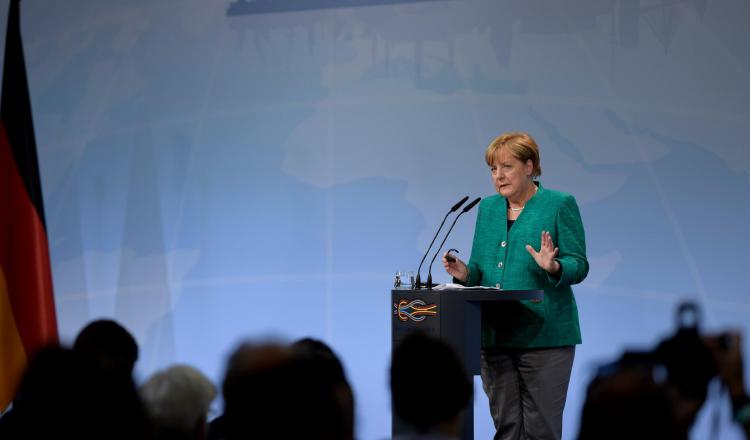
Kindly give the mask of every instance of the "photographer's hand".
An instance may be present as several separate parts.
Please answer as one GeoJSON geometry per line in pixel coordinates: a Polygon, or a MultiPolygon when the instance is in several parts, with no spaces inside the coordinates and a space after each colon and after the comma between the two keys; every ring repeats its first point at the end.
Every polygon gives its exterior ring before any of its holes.
{"type": "Polygon", "coordinates": [[[720,337],[712,337],[705,340],[706,344],[711,351],[715,360],[720,378],[727,387],[731,397],[735,419],[744,429],[746,438],[750,438],[750,400],[745,388],[742,352],[742,338],[740,332],[730,332],[720,337]]]}

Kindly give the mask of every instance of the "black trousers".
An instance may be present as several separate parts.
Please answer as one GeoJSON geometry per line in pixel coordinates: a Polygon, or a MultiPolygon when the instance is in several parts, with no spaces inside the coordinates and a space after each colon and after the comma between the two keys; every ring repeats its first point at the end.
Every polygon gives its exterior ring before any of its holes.
{"type": "Polygon", "coordinates": [[[481,357],[481,374],[484,390],[489,399],[491,413],[496,429],[495,440],[523,440],[527,439],[542,440],[560,440],[562,435],[562,419],[575,352],[575,346],[534,349],[502,348],[483,351],[481,357]]]}

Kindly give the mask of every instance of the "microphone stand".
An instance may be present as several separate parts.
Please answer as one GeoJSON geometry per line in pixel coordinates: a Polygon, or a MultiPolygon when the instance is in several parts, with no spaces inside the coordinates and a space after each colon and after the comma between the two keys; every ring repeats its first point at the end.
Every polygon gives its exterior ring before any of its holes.
{"type": "Polygon", "coordinates": [[[433,257],[430,264],[428,272],[427,285],[428,290],[432,290],[432,285],[431,268],[436,258],[439,253],[452,230],[460,216],[468,211],[481,200],[481,198],[477,198],[468,205],[455,217],[453,222],[451,226],[446,234],[437,251],[433,257]]]}
{"type": "Polygon", "coordinates": [[[437,231],[430,244],[421,261],[418,269],[416,278],[415,283],[416,289],[421,289],[421,281],[420,274],[421,268],[426,258],[445,222],[448,216],[453,212],[457,210],[468,200],[468,196],[465,196],[451,208],[442,221],[437,231]]]}

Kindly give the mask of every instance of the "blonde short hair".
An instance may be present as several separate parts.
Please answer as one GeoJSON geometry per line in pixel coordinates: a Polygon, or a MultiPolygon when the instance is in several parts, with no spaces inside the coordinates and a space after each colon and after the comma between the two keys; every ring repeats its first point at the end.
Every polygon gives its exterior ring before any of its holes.
{"type": "Polygon", "coordinates": [[[532,160],[533,168],[531,175],[532,179],[541,175],[542,173],[540,162],[539,150],[536,142],[530,135],[524,132],[506,132],[492,140],[486,150],[485,157],[488,166],[492,166],[496,154],[503,149],[505,149],[516,158],[525,163],[529,160],[532,160]]]}
{"type": "Polygon", "coordinates": [[[149,414],[157,425],[164,428],[181,432],[192,432],[199,423],[207,418],[210,405],[216,396],[217,392],[216,388],[210,380],[198,370],[188,365],[175,365],[167,369],[156,373],[140,388],[140,395],[149,414]]]}

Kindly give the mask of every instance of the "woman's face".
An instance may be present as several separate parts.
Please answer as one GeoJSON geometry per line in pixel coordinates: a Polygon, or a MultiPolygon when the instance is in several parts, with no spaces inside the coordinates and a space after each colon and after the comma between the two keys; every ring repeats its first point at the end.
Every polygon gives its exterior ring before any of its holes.
{"type": "Polygon", "coordinates": [[[525,163],[514,156],[504,148],[502,148],[495,153],[495,158],[490,167],[494,184],[497,192],[504,197],[512,200],[521,198],[529,189],[532,182],[530,178],[533,168],[533,164],[530,159],[525,163]]]}

